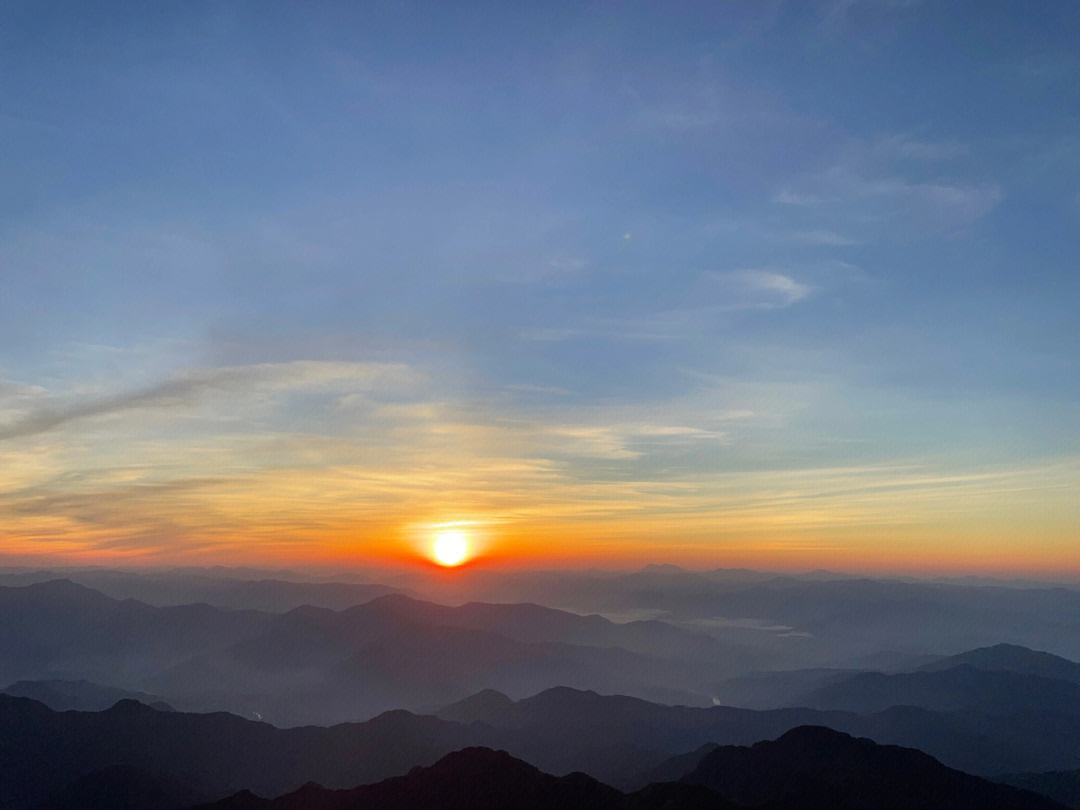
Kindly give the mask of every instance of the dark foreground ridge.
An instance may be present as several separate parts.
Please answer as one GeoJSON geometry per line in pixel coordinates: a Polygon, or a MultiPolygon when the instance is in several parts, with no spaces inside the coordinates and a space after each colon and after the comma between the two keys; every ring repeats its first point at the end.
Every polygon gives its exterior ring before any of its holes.
{"type": "Polygon", "coordinates": [[[1040,773],[1005,775],[999,777],[997,781],[1037,793],[1057,801],[1074,810],[1080,810],[1080,769],[1070,771],[1056,771],[1040,773]]]}
{"type": "Polygon", "coordinates": [[[819,727],[800,727],[775,740],[748,747],[724,747],[707,754],[698,767],[680,783],[658,783],[632,793],[623,793],[579,772],[562,777],[551,776],[501,751],[472,747],[448,755],[429,767],[416,767],[406,775],[347,790],[331,790],[312,783],[275,799],[260,798],[247,791],[207,806],[205,810],[356,810],[373,807],[401,810],[577,810],[643,810],[756,807],[772,810],[970,810],[995,807],[1000,810],[1061,810],[1061,805],[1039,796],[958,772],[915,750],[885,746],[819,727]]]}
{"type": "Polygon", "coordinates": [[[294,792],[274,799],[261,799],[245,791],[219,802],[206,806],[206,810],[348,810],[354,808],[391,808],[395,810],[487,810],[492,807],[510,810],[657,810],[664,807],[725,809],[734,807],[709,790],[698,786],[672,784],[656,786],[629,796],[584,774],[576,773],[561,777],[549,775],[505,752],[482,748],[468,748],[448,755],[429,767],[416,767],[406,775],[347,790],[330,790],[311,783],[294,792]]]}
{"type": "Polygon", "coordinates": [[[905,810],[917,808],[1021,810],[1060,807],[1057,803],[1040,796],[987,781],[947,767],[921,751],[890,745],[879,745],[868,739],[855,737],[823,727],[807,726],[791,730],[775,740],[756,743],[752,746],[722,746],[705,755],[694,770],[682,779],[685,783],[706,786],[740,805],[797,809],[830,808],[837,810],[905,810]]]}
{"type": "Polygon", "coordinates": [[[0,808],[7,810],[36,810],[67,788],[116,766],[134,772],[179,782],[211,801],[245,787],[267,796],[291,791],[311,780],[341,788],[374,781],[405,772],[414,765],[434,762],[446,753],[478,743],[471,728],[403,712],[392,712],[364,723],[282,729],[223,713],[201,714],[159,711],[132,700],[123,700],[103,712],[55,712],[37,701],[0,694],[0,808]]]}
{"type": "Polygon", "coordinates": [[[554,775],[580,771],[620,790],[631,791],[656,782],[675,781],[692,769],[713,746],[747,745],[779,737],[795,727],[828,725],[851,734],[926,751],[956,767],[964,752],[975,767],[959,769],[984,776],[1052,769],[1058,761],[1075,762],[1075,719],[1028,713],[1011,718],[989,716],[983,728],[1009,738],[1020,724],[1054,743],[1049,752],[1035,744],[1025,755],[1023,738],[1005,750],[1002,743],[957,725],[961,718],[913,709],[898,709],[871,716],[796,710],[762,712],[716,707],[710,709],[664,706],[630,698],[556,688],[516,703],[491,692],[451,708],[450,715],[466,714],[456,721],[394,711],[361,723],[283,729],[223,713],[206,714],[160,711],[132,700],[123,700],[104,712],[55,712],[37,701],[0,694],[0,802],[3,810],[34,810],[76,781],[116,765],[168,778],[192,788],[212,802],[246,788],[261,796],[281,796],[311,781],[332,789],[349,789],[404,774],[416,765],[429,765],[452,752],[477,746],[505,751],[554,775]],[[996,762],[1021,763],[1019,767],[990,767],[996,762]]]}
{"type": "Polygon", "coordinates": [[[204,792],[169,776],[150,772],[143,769],[119,765],[114,765],[82,776],[40,806],[39,810],[185,810],[195,805],[205,803],[210,797],[204,792]]]}

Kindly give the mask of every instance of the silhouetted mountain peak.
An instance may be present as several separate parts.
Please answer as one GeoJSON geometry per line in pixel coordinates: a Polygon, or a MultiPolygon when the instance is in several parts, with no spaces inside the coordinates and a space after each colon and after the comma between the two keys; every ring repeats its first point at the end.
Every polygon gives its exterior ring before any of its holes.
{"type": "Polygon", "coordinates": [[[115,603],[116,601],[95,590],[79,584],[67,578],[61,578],[5,590],[20,590],[27,595],[39,600],[61,602],[70,602],[86,604],[100,604],[115,603]]]}
{"type": "Polygon", "coordinates": [[[155,712],[156,710],[132,698],[122,698],[106,711],[117,714],[136,714],[148,712],[155,712]]]}
{"type": "Polygon", "coordinates": [[[363,609],[384,608],[396,610],[409,609],[416,609],[422,607],[432,606],[435,604],[424,600],[414,598],[404,594],[396,593],[392,593],[377,597],[350,610],[363,609]]]}
{"type": "Polygon", "coordinates": [[[46,592],[58,593],[81,592],[87,593],[92,592],[92,589],[77,584],[69,578],[63,577],[25,586],[28,592],[37,592],[41,593],[46,592]]]}
{"type": "Polygon", "coordinates": [[[798,704],[823,710],[851,711],[866,714],[883,711],[894,706],[916,706],[937,711],[957,711],[971,709],[986,711],[1011,711],[1020,709],[1063,712],[1080,715],[1080,683],[1067,677],[1068,672],[1051,672],[1048,677],[1045,667],[1027,667],[1009,668],[977,665],[963,658],[953,658],[949,667],[936,666],[907,673],[887,674],[876,672],[859,673],[808,692],[796,699],[798,704]]]}
{"type": "Polygon", "coordinates": [[[678,574],[686,573],[686,569],[680,567],[676,565],[668,563],[652,564],[648,564],[639,569],[639,573],[655,573],[678,574]]]}
{"type": "Polygon", "coordinates": [[[538,701],[548,701],[555,702],[563,700],[582,701],[597,701],[604,697],[597,692],[592,690],[583,690],[565,686],[556,686],[542,691],[533,697],[525,700],[538,701]]]}
{"type": "Polygon", "coordinates": [[[503,693],[492,689],[485,689],[462,700],[444,707],[437,712],[437,716],[444,719],[462,722],[487,722],[514,706],[514,701],[503,693]]]}
{"type": "Polygon", "coordinates": [[[5,694],[37,700],[57,711],[75,710],[82,711],[101,711],[109,708],[122,698],[130,698],[164,711],[174,711],[173,707],[156,695],[132,691],[110,686],[105,686],[83,679],[71,680],[57,679],[39,680],[18,680],[2,690],[5,694]]]}
{"type": "Polygon", "coordinates": [[[1042,653],[1017,644],[1005,643],[992,645],[972,651],[977,652],[980,650],[986,650],[1000,653],[1021,654],[1050,655],[1047,653],[1042,653]]]}
{"type": "Polygon", "coordinates": [[[942,810],[965,810],[988,807],[1030,810],[1055,807],[1055,803],[948,768],[922,751],[893,745],[885,746],[817,725],[793,728],[775,740],[759,742],[751,746],[723,746],[707,754],[683,781],[709,787],[731,800],[744,805],[774,804],[784,807],[826,807],[845,810],[897,810],[920,807],[942,810]]]}
{"type": "MultiPolygon", "coordinates": [[[[868,738],[859,738],[827,727],[814,725],[794,727],[775,740],[758,742],[746,749],[748,758],[756,757],[768,759],[794,772],[812,774],[826,767],[836,771],[843,765],[858,764],[861,759],[869,760],[877,750],[891,748],[902,750],[894,746],[879,746],[868,738]]],[[[702,761],[702,767],[711,756],[718,762],[724,761],[723,748],[712,754],[707,754],[702,761]]],[[[936,763],[931,757],[911,749],[910,753],[936,763]]],[[[737,757],[726,760],[733,763],[739,761],[737,757]]]]}
{"type": "Polygon", "coordinates": [[[543,709],[555,712],[595,711],[601,708],[608,711],[624,708],[648,709],[654,707],[663,706],[638,698],[620,694],[604,695],[592,690],[583,690],[560,686],[545,690],[532,697],[521,700],[519,704],[532,710],[543,709]]]}
{"type": "Polygon", "coordinates": [[[835,749],[843,746],[851,747],[863,743],[875,745],[871,740],[864,738],[857,738],[849,734],[823,726],[807,725],[793,728],[786,732],[771,743],[760,743],[764,745],[771,745],[792,750],[818,749],[827,748],[835,749]]]}
{"type": "Polygon", "coordinates": [[[513,773],[530,776],[540,776],[542,771],[527,763],[514,757],[504,750],[497,750],[487,747],[478,746],[460,749],[446,755],[429,767],[419,766],[412,769],[410,773],[444,773],[457,774],[463,771],[488,771],[499,774],[500,778],[504,778],[513,773]]]}
{"type": "MultiPolygon", "coordinates": [[[[617,809],[623,807],[624,794],[581,773],[556,778],[503,751],[482,747],[469,747],[450,753],[429,766],[416,766],[406,775],[347,790],[330,790],[311,784],[272,801],[254,801],[249,797],[234,796],[213,806],[234,809],[265,807],[280,810],[314,810],[365,807],[389,807],[405,810],[484,810],[490,808],[518,808],[522,810],[590,810],[617,809]]],[[[663,807],[661,801],[648,807],[663,807]]]]}
{"type": "Polygon", "coordinates": [[[306,604],[294,608],[284,613],[283,617],[292,619],[311,620],[323,619],[337,615],[336,612],[328,608],[306,604]]]}
{"type": "Polygon", "coordinates": [[[92,682],[85,679],[70,679],[66,680],[54,679],[37,681],[29,680],[18,680],[6,687],[4,691],[10,694],[18,696],[28,696],[19,694],[19,690],[38,685],[45,685],[52,686],[60,684],[64,684],[69,686],[74,689],[81,689],[92,688],[98,686],[92,682]]]}
{"type": "Polygon", "coordinates": [[[1003,643],[970,650],[935,661],[920,667],[920,671],[940,671],[964,665],[987,671],[1006,671],[1060,679],[1080,684],[1080,663],[1046,652],[1035,650],[1015,644],[1003,643]]]}

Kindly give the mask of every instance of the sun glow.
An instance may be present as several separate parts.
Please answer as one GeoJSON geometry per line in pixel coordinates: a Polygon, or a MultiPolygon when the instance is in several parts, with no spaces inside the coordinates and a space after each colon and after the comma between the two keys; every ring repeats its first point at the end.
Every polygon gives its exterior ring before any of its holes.
{"type": "Polygon", "coordinates": [[[467,560],[471,553],[469,537],[463,530],[455,528],[440,529],[434,536],[431,550],[432,558],[437,564],[447,567],[458,566],[467,560]]]}

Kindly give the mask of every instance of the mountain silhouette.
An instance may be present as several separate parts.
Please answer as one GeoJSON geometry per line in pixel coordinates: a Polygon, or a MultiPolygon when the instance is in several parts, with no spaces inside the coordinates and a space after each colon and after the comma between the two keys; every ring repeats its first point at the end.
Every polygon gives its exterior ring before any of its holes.
{"type": "Polygon", "coordinates": [[[1044,797],[988,781],[948,768],[922,751],[885,745],[821,727],[794,728],[775,740],[760,742],[748,747],[723,746],[708,753],[682,781],[708,787],[741,805],[795,808],[832,808],[836,810],[907,810],[911,808],[933,808],[937,810],[972,810],[991,807],[997,810],[1035,810],[1061,807],[1044,797]]]}
{"type": "Polygon", "coordinates": [[[537,753],[530,760],[546,770],[558,773],[575,766],[619,787],[643,784],[640,779],[672,756],[684,754],[707,744],[742,745],[776,737],[799,725],[819,725],[886,743],[924,750],[953,768],[984,776],[1072,767],[1080,746],[1080,717],[1056,711],[1011,709],[1000,712],[966,710],[949,712],[933,711],[914,706],[895,706],[868,715],[847,711],[826,711],[800,707],[760,711],[721,706],[704,708],[663,705],[629,697],[554,687],[529,698],[509,702],[492,698],[457,703],[436,712],[441,718],[482,723],[495,729],[527,735],[537,753]]]}
{"type": "Polygon", "coordinates": [[[324,723],[370,716],[396,707],[419,710],[465,697],[486,687],[523,697],[557,684],[706,706],[711,698],[693,692],[731,652],[716,640],[658,623],[618,624],[596,616],[580,616],[534,605],[470,604],[454,608],[391,595],[341,612],[304,606],[272,619],[262,632],[189,659],[144,681],[146,688],[162,694],[180,708],[228,710],[257,715],[279,724],[324,723]]]}
{"type": "Polygon", "coordinates": [[[103,711],[123,699],[132,699],[163,711],[175,710],[159,696],[92,683],[84,680],[45,680],[43,681],[18,681],[1,690],[6,694],[18,697],[24,697],[39,701],[55,711],[77,710],[82,711],[103,711]]]}
{"type": "Polygon", "coordinates": [[[247,787],[263,795],[276,795],[294,790],[312,779],[333,787],[348,787],[403,773],[413,766],[434,762],[445,753],[482,742],[499,744],[498,734],[480,727],[470,727],[396,711],[364,723],[282,729],[223,713],[197,714],[158,711],[136,701],[124,700],[104,712],[55,712],[33,700],[0,695],[0,807],[29,810],[82,778],[116,765],[176,781],[213,799],[247,787]]]}
{"type": "Polygon", "coordinates": [[[920,667],[921,671],[933,671],[949,669],[961,665],[969,665],[979,670],[992,671],[1004,671],[1037,676],[1080,684],[1080,664],[1062,657],[1045,652],[1037,651],[1013,644],[998,644],[993,646],[975,649],[947,657],[920,667]]]}
{"type": "Polygon", "coordinates": [[[800,705],[799,700],[811,691],[859,674],[860,670],[820,668],[800,670],[755,672],[727,679],[712,686],[710,690],[723,705],[755,709],[768,709],[800,705]]]}
{"type": "Polygon", "coordinates": [[[505,752],[482,748],[470,748],[449,754],[431,766],[413,769],[407,775],[348,790],[329,790],[315,784],[308,784],[291,794],[274,799],[257,799],[247,792],[208,806],[214,810],[256,810],[345,810],[349,808],[379,807],[407,810],[484,810],[504,807],[508,810],[546,810],[584,808],[611,810],[622,807],[623,794],[583,774],[556,777],[546,774],[505,752]]]}
{"type": "Polygon", "coordinates": [[[985,670],[966,663],[944,669],[937,669],[888,675],[880,673],[860,673],[828,684],[795,699],[795,704],[825,710],[849,711],[866,714],[883,711],[894,706],[913,706],[944,712],[968,709],[1003,712],[1022,710],[1054,711],[1080,715],[1080,684],[1009,670],[985,670]]]}
{"type": "MultiPolygon", "coordinates": [[[[698,628],[722,640],[756,650],[768,663],[749,663],[747,670],[788,668],[794,659],[801,668],[821,667],[867,669],[860,661],[886,650],[907,650],[915,654],[938,653],[1006,642],[1041,649],[1076,660],[1080,653],[1080,589],[1061,587],[1015,587],[846,577],[755,576],[726,575],[722,572],[697,572],[665,567],[615,575],[609,572],[478,572],[447,585],[455,595],[465,591],[469,598],[490,601],[530,601],[607,615],[654,615],[667,622],[698,628]],[[723,617],[755,619],[754,627],[728,620],[723,617]],[[913,627],[918,627],[918,649],[911,649],[913,627]]],[[[414,587],[422,591],[427,583],[415,582],[414,587]]]]}
{"type": "Polygon", "coordinates": [[[1075,810],[1080,810],[1080,770],[1069,770],[1038,773],[1007,775],[998,777],[994,780],[1045,796],[1075,810]]]}
{"type": "Polygon", "coordinates": [[[329,790],[313,783],[275,799],[261,799],[246,791],[208,806],[214,810],[353,810],[380,806],[393,810],[577,810],[660,810],[664,808],[727,810],[742,807],[766,807],[772,810],[806,810],[829,807],[838,810],[971,810],[991,807],[1003,810],[1061,810],[1061,806],[1041,796],[951,770],[921,752],[893,746],[882,746],[823,728],[800,727],[775,740],[744,748],[716,748],[680,783],[657,783],[627,794],[580,773],[555,778],[503,751],[472,747],[448,755],[431,766],[414,768],[406,775],[347,790],[329,790]]]}
{"type": "MultiPolygon", "coordinates": [[[[116,600],[67,580],[54,580],[21,587],[0,587],[0,636],[6,654],[0,662],[0,681],[82,680],[109,683],[130,693],[151,693],[172,706],[188,711],[229,711],[286,725],[363,719],[397,707],[416,711],[448,703],[484,688],[496,688],[521,698],[555,685],[631,694],[656,701],[709,705],[710,696],[697,690],[718,670],[730,665],[737,651],[707,636],[654,621],[619,624],[597,616],[583,616],[530,604],[470,604],[452,608],[392,594],[340,611],[304,606],[282,614],[224,610],[203,604],[157,607],[133,600],[116,600]]],[[[59,706],[56,695],[33,694],[59,706]]],[[[70,708],[96,708],[100,705],[71,704],[70,708]]]]}
{"type": "Polygon", "coordinates": [[[0,637],[5,655],[0,656],[0,682],[52,679],[85,680],[134,686],[150,675],[202,653],[257,634],[271,617],[267,614],[223,610],[200,604],[157,608],[135,600],[116,600],[68,580],[55,580],[22,587],[0,587],[0,637]]]}
{"type": "Polygon", "coordinates": [[[329,581],[319,582],[303,581],[293,572],[238,568],[179,568],[157,571],[140,571],[91,568],[68,570],[61,574],[46,570],[0,574],[0,583],[7,585],[24,585],[65,578],[117,600],[134,599],[157,607],[205,603],[218,608],[234,610],[254,610],[279,613],[304,605],[312,605],[339,610],[402,590],[387,585],[329,581]]]}
{"type": "MultiPolygon", "coordinates": [[[[361,723],[283,729],[223,713],[203,714],[157,711],[136,701],[123,700],[104,712],[55,712],[37,701],[0,694],[0,806],[14,810],[30,810],[78,780],[106,768],[119,765],[171,779],[216,799],[246,788],[262,796],[282,795],[312,781],[336,790],[397,776],[464,747],[482,746],[506,750],[553,775],[582,771],[622,790],[641,788],[654,778],[673,778],[678,772],[657,770],[674,757],[710,744],[743,745],[777,737],[797,726],[823,723],[883,742],[925,748],[951,765],[960,764],[982,774],[1050,770],[1075,761],[1080,725],[1067,715],[1009,717],[937,713],[906,706],[867,716],[800,709],[763,712],[717,707],[706,709],[665,706],[623,696],[607,696],[562,688],[549,690],[526,700],[510,702],[491,692],[470,703],[486,720],[467,722],[461,705],[454,708],[462,720],[454,721],[394,711],[361,723]]],[[[688,771],[695,759],[692,753],[682,761],[688,771]]]]}
{"type": "Polygon", "coordinates": [[[705,787],[675,782],[651,785],[632,793],[623,793],[584,774],[574,773],[559,777],[550,775],[506,753],[485,748],[470,748],[451,753],[430,767],[417,767],[404,776],[348,790],[331,791],[311,783],[293,793],[273,799],[261,799],[246,791],[200,810],[355,810],[359,808],[380,807],[397,810],[603,810],[737,810],[736,806],[705,787]]]}

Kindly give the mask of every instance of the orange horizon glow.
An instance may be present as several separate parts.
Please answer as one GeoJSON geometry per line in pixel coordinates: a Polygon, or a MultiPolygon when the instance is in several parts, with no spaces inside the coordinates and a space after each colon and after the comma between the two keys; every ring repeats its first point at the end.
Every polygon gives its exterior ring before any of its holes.
{"type": "Polygon", "coordinates": [[[452,576],[463,569],[528,570],[588,569],[630,571],[651,564],[673,564],[689,570],[743,569],[796,574],[819,570],[867,576],[962,576],[1027,577],[1054,581],[1080,578],[1080,565],[1072,548],[1062,547],[1033,554],[1008,542],[1008,538],[991,539],[980,534],[936,536],[928,532],[912,538],[884,540],[879,534],[862,544],[840,533],[830,541],[813,536],[784,540],[749,533],[708,541],[655,542],[631,532],[616,535],[607,527],[573,526],[558,535],[549,530],[504,527],[469,536],[468,554],[451,566],[438,560],[433,552],[434,533],[418,542],[415,529],[371,532],[361,541],[354,534],[334,532],[314,534],[302,541],[291,538],[272,540],[262,534],[207,538],[194,550],[186,552],[96,547],[80,539],[26,541],[0,534],[0,564],[42,567],[61,565],[143,568],[166,566],[254,566],[343,570],[368,568],[436,570],[452,576]]]}
{"type": "MultiPolygon", "coordinates": [[[[375,474],[349,468],[265,473],[250,479],[238,476],[185,487],[127,484],[81,491],[55,490],[55,512],[44,509],[54,501],[49,494],[4,515],[0,527],[0,562],[24,557],[48,566],[58,561],[211,564],[339,565],[367,561],[402,565],[429,564],[431,536],[444,528],[468,532],[471,565],[632,568],[650,562],[669,562],[688,567],[747,567],[774,570],[879,570],[893,572],[1011,572],[1052,575],[1080,573],[1074,526],[1080,524],[1080,503],[1071,494],[1080,488],[1080,463],[1067,460],[1042,467],[992,470],[963,476],[903,469],[822,469],[706,476],[676,485],[654,480],[571,486],[554,475],[534,481],[508,477],[495,481],[398,474],[375,486],[375,474]]],[[[45,473],[10,470],[5,487],[45,488],[45,473]]]]}
{"type": "Polygon", "coordinates": [[[282,471],[253,479],[223,479],[212,486],[175,489],[130,487],[114,497],[91,491],[95,510],[53,514],[12,513],[0,527],[0,564],[157,566],[166,565],[244,565],[339,569],[361,567],[433,568],[431,539],[442,530],[464,531],[469,537],[469,555],[457,568],[594,568],[628,571],[650,563],[672,563],[689,569],[746,568],[784,573],[827,569],[848,574],[929,576],[970,574],[1058,579],[1080,576],[1073,526],[1080,522],[1080,505],[1069,495],[1080,482],[1080,463],[1066,461],[1043,467],[951,476],[933,471],[916,474],[905,468],[804,470],[705,477],[676,486],[659,482],[628,482],[572,488],[556,479],[531,483],[511,479],[468,486],[437,476],[395,476],[383,483],[386,496],[364,498],[374,479],[351,469],[282,471]]]}

